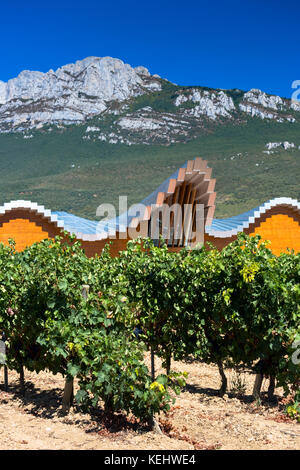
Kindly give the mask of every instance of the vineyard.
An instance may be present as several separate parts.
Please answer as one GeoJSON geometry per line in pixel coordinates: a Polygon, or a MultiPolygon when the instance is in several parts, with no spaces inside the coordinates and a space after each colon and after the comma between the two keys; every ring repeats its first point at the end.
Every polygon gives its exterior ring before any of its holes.
{"type": "Polygon", "coordinates": [[[190,360],[218,368],[221,383],[219,395],[224,396],[228,389],[227,367],[237,371],[248,370],[256,376],[252,392],[254,401],[259,402],[263,380],[268,379],[268,397],[271,401],[277,387],[282,387],[287,398],[286,414],[300,422],[300,369],[299,365],[300,321],[300,254],[286,253],[276,258],[259,237],[248,237],[242,234],[238,239],[220,252],[211,247],[197,250],[183,249],[177,253],[169,252],[165,244],[157,248],[150,239],[130,241],[125,251],[120,252],[119,257],[112,257],[108,245],[99,256],[88,258],[73,237],[66,242],[59,238],[34,244],[22,252],[16,252],[12,240],[10,246],[0,245],[0,331],[5,342],[6,368],[14,374],[18,374],[22,392],[26,389],[25,369],[33,374],[46,372],[63,375],[65,382],[62,409],[67,414],[72,404],[87,413],[101,410],[106,417],[120,412],[135,417],[141,423],[161,432],[157,418],[173,409],[176,397],[188,386],[188,373],[172,367],[174,361],[190,360]],[[158,358],[162,367],[157,367],[154,357],[158,358]],[[145,354],[153,359],[145,363],[145,354]],[[76,380],[76,395],[73,386],[76,380]]]}

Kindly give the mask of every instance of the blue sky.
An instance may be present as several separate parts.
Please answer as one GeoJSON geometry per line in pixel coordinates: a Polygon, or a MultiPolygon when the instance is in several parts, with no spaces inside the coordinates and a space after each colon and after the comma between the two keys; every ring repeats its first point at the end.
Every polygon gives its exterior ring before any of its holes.
{"type": "Polygon", "coordinates": [[[291,97],[291,83],[300,78],[299,56],[300,48],[299,34],[300,2],[295,0],[242,0],[236,1],[154,0],[146,2],[142,0],[107,1],[95,0],[74,1],[64,0],[17,1],[11,2],[1,2],[0,33],[0,80],[6,81],[14,77],[23,69],[46,71],[91,55],[117,57],[134,66],[145,65],[149,70],[178,84],[187,85],[200,85],[221,88],[260,88],[270,93],[291,97]]]}

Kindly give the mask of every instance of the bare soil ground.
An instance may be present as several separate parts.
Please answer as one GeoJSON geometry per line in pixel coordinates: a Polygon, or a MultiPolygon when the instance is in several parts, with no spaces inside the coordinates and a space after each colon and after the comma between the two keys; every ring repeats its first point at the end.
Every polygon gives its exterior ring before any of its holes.
{"type": "MultiPolygon", "coordinates": [[[[252,401],[251,395],[254,379],[253,375],[246,373],[237,376],[235,371],[227,369],[226,373],[229,380],[229,393],[222,398],[218,396],[220,381],[217,368],[197,362],[173,362],[172,367],[178,371],[187,371],[189,375],[186,387],[167,416],[161,416],[160,421],[164,436],[159,435],[142,426],[132,418],[126,419],[120,415],[113,423],[105,422],[102,411],[93,416],[79,412],[72,408],[68,416],[63,416],[60,411],[64,379],[45,372],[38,374],[25,371],[26,391],[24,398],[20,393],[17,373],[9,371],[9,391],[5,392],[3,388],[2,375],[0,383],[0,449],[62,449],[149,450],[212,449],[300,449],[300,426],[283,414],[282,390],[276,389],[275,401],[269,402],[266,398],[267,382],[263,383],[262,403],[252,401]]],[[[160,364],[158,359],[155,364],[160,364]]]]}

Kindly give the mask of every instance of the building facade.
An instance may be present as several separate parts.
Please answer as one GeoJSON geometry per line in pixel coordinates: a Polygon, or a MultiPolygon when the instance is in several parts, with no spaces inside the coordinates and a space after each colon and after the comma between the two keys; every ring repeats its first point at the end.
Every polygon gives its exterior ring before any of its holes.
{"type": "Polygon", "coordinates": [[[243,214],[225,219],[214,218],[216,196],[215,189],[216,180],[211,178],[212,169],[207,166],[207,161],[200,158],[188,161],[137,206],[137,216],[129,211],[115,218],[101,222],[85,219],[66,212],[49,210],[36,203],[20,200],[7,203],[0,207],[0,241],[8,245],[9,239],[14,239],[18,252],[36,242],[59,235],[63,237],[65,231],[76,236],[88,256],[99,254],[108,241],[112,241],[111,251],[114,256],[121,250],[125,249],[127,241],[138,236],[148,236],[151,223],[157,219],[158,231],[167,241],[170,250],[176,251],[187,245],[195,242],[187,238],[187,233],[197,233],[197,220],[198,208],[202,207],[203,237],[204,244],[208,242],[220,249],[236,239],[238,233],[243,232],[251,235],[260,234],[262,239],[270,241],[270,248],[276,256],[290,249],[300,253],[300,204],[297,200],[286,197],[275,198],[243,214]],[[177,213],[170,212],[169,224],[166,236],[163,219],[165,210],[176,206],[183,209],[184,218],[178,218],[177,213]],[[189,212],[185,212],[185,207],[189,207],[189,212]]]}

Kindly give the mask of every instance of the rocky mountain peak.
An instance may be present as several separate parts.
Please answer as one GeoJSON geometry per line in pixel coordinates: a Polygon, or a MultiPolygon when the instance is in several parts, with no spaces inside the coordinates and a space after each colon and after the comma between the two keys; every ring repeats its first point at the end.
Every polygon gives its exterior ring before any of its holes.
{"type": "Polygon", "coordinates": [[[0,130],[12,130],[24,125],[32,123],[59,122],[70,123],[83,121],[88,117],[101,113],[107,109],[107,102],[116,100],[121,101],[150,91],[161,90],[161,85],[159,79],[151,76],[148,70],[143,67],[132,68],[129,64],[125,64],[122,60],[109,57],[95,57],[91,56],[71,64],[64,65],[55,71],[51,70],[45,73],[41,72],[24,70],[17,77],[6,82],[0,81],[0,130]]]}
{"type": "MultiPolygon", "coordinates": [[[[0,132],[24,132],[33,129],[39,129],[46,124],[61,126],[67,124],[79,124],[89,120],[95,120],[86,124],[86,134],[83,138],[131,145],[135,143],[168,145],[197,137],[204,128],[230,121],[240,124],[252,118],[272,120],[281,123],[288,122],[293,123],[299,120],[300,103],[265,93],[259,89],[253,88],[246,92],[237,89],[229,90],[204,88],[200,86],[190,87],[182,87],[161,79],[158,75],[151,75],[148,69],[142,66],[133,67],[116,58],[90,56],[47,72],[23,70],[17,77],[6,82],[0,81],[0,132]],[[160,91],[165,84],[163,93],[152,96],[153,92],[160,91]],[[150,95],[139,101],[137,96],[150,95]]],[[[32,138],[31,133],[24,138],[32,138]]]]}

